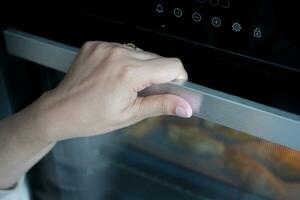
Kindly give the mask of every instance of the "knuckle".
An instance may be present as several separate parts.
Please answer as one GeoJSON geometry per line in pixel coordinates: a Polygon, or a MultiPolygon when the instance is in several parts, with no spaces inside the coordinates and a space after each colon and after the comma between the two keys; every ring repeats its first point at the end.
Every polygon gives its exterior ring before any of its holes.
{"type": "Polygon", "coordinates": [[[182,79],[188,79],[188,75],[181,60],[177,58],[173,58],[174,64],[174,69],[177,74],[178,78],[180,77],[182,79]]]}
{"type": "Polygon", "coordinates": [[[180,68],[184,67],[183,66],[183,65],[182,61],[178,58],[172,58],[172,63],[173,61],[174,65],[180,68]]]}
{"type": "MultiPolygon", "coordinates": [[[[101,55],[102,56],[108,61],[117,60],[120,56],[120,54],[117,46],[112,43],[106,42],[97,42],[95,45],[95,43],[93,44],[92,42],[93,48],[91,56],[92,55],[97,56],[101,55]]],[[[86,45],[89,46],[89,44],[86,45]]]]}
{"type": "Polygon", "coordinates": [[[136,66],[133,64],[127,64],[123,66],[121,72],[121,79],[128,81],[132,80],[133,77],[134,79],[134,75],[136,70],[136,66]]]}
{"type": "Polygon", "coordinates": [[[122,56],[122,54],[123,56],[125,52],[124,48],[117,46],[111,46],[110,50],[109,51],[110,55],[114,58],[118,58],[122,56]]]}
{"type": "Polygon", "coordinates": [[[82,47],[82,49],[88,49],[95,45],[97,43],[94,41],[88,41],[84,43],[82,47]]]}
{"type": "Polygon", "coordinates": [[[110,44],[105,42],[101,42],[99,43],[98,43],[94,50],[94,52],[101,54],[104,52],[102,51],[106,51],[110,49],[110,44]]]}
{"type": "Polygon", "coordinates": [[[145,99],[143,98],[138,98],[134,100],[133,113],[132,111],[130,115],[133,116],[131,117],[137,119],[142,117],[145,116],[146,116],[147,112],[146,108],[144,107],[146,106],[142,106],[145,104],[145,99]]]}
{"type": "Polygon", "coordinates": [[[160,97],[159,102],[158,100],[156,107],[157,105],[157,111],[162,114],[169,114],[169,111],[167,101],[162,97],[160,97]]]}

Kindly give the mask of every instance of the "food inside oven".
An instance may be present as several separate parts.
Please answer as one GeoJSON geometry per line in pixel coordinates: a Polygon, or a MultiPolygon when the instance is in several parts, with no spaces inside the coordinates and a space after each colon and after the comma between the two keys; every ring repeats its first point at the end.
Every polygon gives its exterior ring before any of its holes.
{"type": "Polygon", "coordinates": [[[133,127],[125,129],[128,145],[161,159],[195,172],[203,174],[243,191],[269,199],[297,199],[300,194],[300,153],[296,151],[277,144],[270,143],[261,139],[202,119],[194,118],[189,121],[175,118],[162,117],[147,120],[133,127]]]}

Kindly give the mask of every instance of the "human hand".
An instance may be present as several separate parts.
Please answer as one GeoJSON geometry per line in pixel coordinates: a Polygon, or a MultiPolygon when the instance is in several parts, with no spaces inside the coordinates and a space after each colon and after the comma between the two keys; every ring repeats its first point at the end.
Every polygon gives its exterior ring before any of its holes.
{"type": "Polygon", "coordinates": [[[165,58],[155,54],[123,46],[119,44],[103,42],[87,42],[82,48],[72,65],[64,80],[60,84],[57,88],[44,94],[36,103],[36,112],[39,119],[39,124],[44,128],[44,132],[39,137],[51,142],[77,137],[87,136],[91,136],[105,133],[128,126],[150,117],[165,115],[176,115],[180,117],[188,118],[192,116],[192,110],[188,102],[181,97],[169,94],[144,97],[139,97],[137,93],[153,84],[158,84],[167,83],[177,79],[187,80],[187,74],[180,60],[176,58],[165,58]]]}

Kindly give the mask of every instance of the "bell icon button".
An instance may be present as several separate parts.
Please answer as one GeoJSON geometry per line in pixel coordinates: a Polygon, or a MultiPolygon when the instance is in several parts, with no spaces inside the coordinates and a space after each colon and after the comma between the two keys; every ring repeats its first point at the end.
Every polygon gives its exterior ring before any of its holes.
{"type": "Polygon", "coordinates": [[[156,7],[156,12],[160,14],[163,14],[164,12],[164,8],[162,4],[157,4],[156,7]]]}
{"type": "Polygon", "coordinates": [[[254,37],[257,38],[261,38],[262,36],[262,32],[261,28],[255,28],[253,34],[254,37]]]}

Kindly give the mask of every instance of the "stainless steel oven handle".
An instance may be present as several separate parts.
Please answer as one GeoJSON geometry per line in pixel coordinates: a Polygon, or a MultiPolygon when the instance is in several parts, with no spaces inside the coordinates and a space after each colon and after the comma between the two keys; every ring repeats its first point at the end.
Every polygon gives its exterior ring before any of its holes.
{"type": "MultiPolygon", "coordinates": [[[[208,120],[258,137],[276,143],[298,150],[300,150],[300,116],[289,113],[227,94],[198,85],[189,82],[183,83],[174,82],[166,84],[151,86],[140,95],[162,94],[167,93],[178,95],[184,98],[192,105],[194,116],[208,120]]],[[[30,34],[13,29],[6,29],[4,32],[6,47],[9,54],[64,72],[66,72],[77,54],[79,49],[30,34]]]]}

